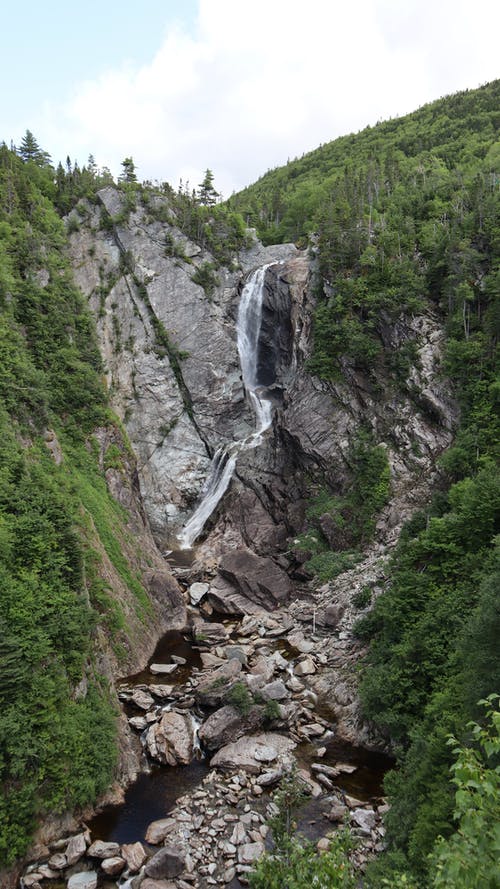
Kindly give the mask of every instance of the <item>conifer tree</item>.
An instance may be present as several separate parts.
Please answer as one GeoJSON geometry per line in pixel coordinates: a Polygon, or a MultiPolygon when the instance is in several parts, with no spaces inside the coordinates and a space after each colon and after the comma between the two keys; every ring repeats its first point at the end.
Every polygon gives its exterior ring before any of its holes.
{"type": "Polygon", "coordinates": [[[36,139],[31,131],[27,129],[17,153],[25,161],[32,161],[40,166],[50,163],[51,159],[49,154],[45,151],[41,149],[36,139]]]}

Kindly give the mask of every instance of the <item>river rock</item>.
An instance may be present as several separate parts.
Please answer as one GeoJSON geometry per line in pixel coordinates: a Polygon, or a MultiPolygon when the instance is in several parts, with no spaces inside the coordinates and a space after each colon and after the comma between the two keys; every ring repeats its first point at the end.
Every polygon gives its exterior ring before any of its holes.
{"type": "Polygon", "coordinates": [[[122,857],[116,856],[102,860],[101,867],[103,872],[109,876],[113,876],[119,874],[124,869],[126,862],[122,857]]]}
{"type": "Polygon", "coordinates": [[[98,874],[94,871],[87,871],[74,874],[69,877],[67,885],[67,889],[96,889],[98,880],[98,874]]]}
{"type": "Polygon", "coordinates": [[[135,689],[131,697],[131,700],[137,707],[146,711],[150,709],[155,703],[153,698],[150,693],[140,689],[135,689]]]}
{"type": "Polygon", "coordinates": [[[132,717],[128,719],[129,724],[135,729],[139,731],[143,731],[147,727],[148,723],[147,718],[140,716],[132,717]]]}
{"type": "Polygon", "coordinates": [[[67,859],[65,853],[56,853],[50,857],[47,863],[49,868],[53,870],[63,870],[67,865],[67,859]]]}
{"type": "Polygon", "coordinates": [[[318,620],[318,623],[322,623],[329,628],[333,628],[337,626],[343,617],[345,611],[344,607],[338,604],[331,604],[326,607],[322,617],[323,621],[318,620]]]}
{"type": "Polygon", "coordinates": [[[237,658],[244,667],[247,662],[247,655],[245,651],[239,646],[225,646],[224,653],[227,659],[237,658]]]}
{"type": "Polygon", "coordinates": [[[131,874],[137,873],[147,859],[147,854],[141,842],[134,842],[136,843],[122,845],[121,849],[121,853],[127,864],[127,866],[131,874]]]}
{"type": "Polygon", "coordinates": [[[233,706],[226,705],[216,711],[207,718],[200,728],[198,733],[200,741],[210,750],[216,750],[232,740],[236,740],[246,733],[256,730],[262,724],[264,716],[262,709],[253,706],[245,716],[233,706]]]}
{"type": "Polygon", "coordinates": [[[100,859],[104,859],[117,856],[120,852],[120,848],[119,844],[112,842],[105,842],[97,839],[88,849],[88,855],[91,857],[95,857],[100,859]]]}
{"type": "Polygon", "coordinates": [[[168,835],[175,827],[176,821],[171,817],[168,817],[156,820],[150,823],[145,834],[145,841],[153,845],[158,845],[165,840],[168,835]]]}
{"type": "Polygon", "coordinates": [[[146,876],[154,879],[173,878],[179,875],[184,870],[185,860],[185,854],[180,847],[169,844],[160,849],[147,863],[145,869],[146,876]]]}
{"type": "Polygon", "coordinates": [[[154,674],[170,674],[174,672],[177,668],[177,664],[173,663],[168,664],[152,663],[149,667],[150,672],[154,674]]]}
{"type": "Polygon", "coordinates": [[[303,633],[297,630],[296,632],[289,634],[287,638],[291,646],[296,649],[300,652],[304,654],[308,654],[316,649],[316,644],[310,641],[305,639],[303,633]]]}
{"type": "Polygon", "coordinates": [[[153,684],[148,686],[150,693],[155,697],[162,699],[167,698],[171,696],[173,691],[173,686],[164,684],[153,684]]]}
{"type": "Polygon", "coordinates": [[[191,605],[195,606],[199,604],[199,603],[208,592],[210,586],[206,583],[196,582],[189,587],[188,592],[189,597],[191,605]]]}
{"type": "Polygon", "coordinates": [[[192,761],[194,750],[194,733],[192,721],[188,714],[181,714],[174,711],[169,711],[164,714],[159,722],[152,725],[149,729],[146,736],[146,745],[151,756],[159,761],[172,766],[179,764],[186,765],[192,761]]]}
{"type": "Polygon", "coordinates": [[[255,863],[265,852],[265,847],[263,842],[256,842],[252,843],[244,844],[238,847],[238,863],[245,865],[250,865],[255,863]]]}
{"type": "Polygon", "coordinates": [[[169,880],[159,879],[160,880],[153,879],[146,877],[140,884],[140,889],[177,889],[179,883],[175,883],[169,880]]]}
{"type": "Polygon", "coordinates": [[[351,812],[351,822],[354,822],[360,828],[369,835],[371,831],[375,826],[376,822],[376,813],[371,809],[358,808],[351,812]]]}
{"type": "Polygon", "coordinates": [[[261,763],[271,761],[275,759],[288,759],[291,751],[296,745],[291,739],[274,733],[269,732],[242,738],[221,748],[211,760],[211,767],[225,770],[243,770],[251,774],[258,774],[261,770],[261,763]],[[270,758],[271,751],[274,755],[270,758]],[[264,759],[258,759],[260,755],[264,759]]]}

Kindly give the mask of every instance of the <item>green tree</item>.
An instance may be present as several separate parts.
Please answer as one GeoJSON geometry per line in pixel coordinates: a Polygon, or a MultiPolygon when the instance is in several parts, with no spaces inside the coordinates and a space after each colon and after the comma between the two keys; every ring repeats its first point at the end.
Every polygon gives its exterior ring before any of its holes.
{"type": "Polygon", "coordinates": [[[137,182],[136,167],[132,158],[133,157],[126,157],[121,164],[122,168],[122,172],[119,178],[121,182],[133,183],[137,182]]]}
{"type": "Polygon", "coordinates": [[[201,204],[207,206],[212,206],[216,204],[219,195],[214,186],[214,174],[210,169],[206,169],[203,182],[198,185],[198,199],[201,204]]]}
{"type": "Polygon", "coordinates": [[[32,161],[38,165],[43,166],[51,162],[50,156],[46,151],[42,150],[33,134],[30,130],[27,130],[22,140],[18,150],[19,156],[25,161],[32,161]]]}
{"type": "Polygon", "coordinates": [[[498,707],[499,695],[492,695],[480,703],[489,708],[487,712],[488,722],[486,727],[474,722],[468,724],[473,744],[465,746],[452,736],[447,743],[452,746],[456,761],[452,767],[453,782],[456,786],[454,818],[457,823],[457,830],[447,841],[439,836],[431,862],[434,873],[432,884],[434,889],[498,889],[500,882],[500,713],[498,707]]]}

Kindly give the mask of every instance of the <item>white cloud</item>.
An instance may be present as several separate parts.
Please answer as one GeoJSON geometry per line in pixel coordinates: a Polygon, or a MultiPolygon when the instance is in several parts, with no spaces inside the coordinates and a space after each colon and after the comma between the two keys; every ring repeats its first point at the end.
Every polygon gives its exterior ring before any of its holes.
{"type": "Polygon", "coordinates": [[[118,173],[123,157],[133,155],[141,178],[166,179],[176,186],[180,177],[196,186],[207,166],[214,170],[216,185],[227,195],[258,177],[268,169],[340,135],[387,117],[403,114],[432,99],[461,88],[474,87],[496,76],[497,36],[500,10],[496,0],[476,0],[475,5],[459,0],[353,0],[343,3],[332,0],[257,0],[244,4],[230,0],[200,0],[196,32],[186,33],[178,25],[167,32],[156,55],[147,65],[107,71],[75,88],[73,99],[65,108],[48,107],[37,129],[55,157],[75,154],[82,163],[91,151],[100,163],[118,173]]]}

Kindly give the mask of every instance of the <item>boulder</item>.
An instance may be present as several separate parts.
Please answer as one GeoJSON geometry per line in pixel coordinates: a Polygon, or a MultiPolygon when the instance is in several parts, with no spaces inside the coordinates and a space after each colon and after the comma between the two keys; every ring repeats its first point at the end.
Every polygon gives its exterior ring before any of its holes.
{"type": "Polygon", "coordinates": [[[312,675],[316,672],[316,668],[314,663],[311,658],[306,657],[295,666],[294,671],[295,675],[298,676],[312,675]]]}
{"type": "Polygon", "coordinates": [[[135,689],[131,697],[131,702],[137,706],[137,707],[146,711],[150,709],[154,704],[154,699],[151,694],[143,690],[139,689],[135,689]]]}
{"type": "Polygon", "coordinates": [[[94,871],[87,871],[76,873],[70,876],[67,885],[67,889],[96,889],[98,880],[98,874],[94,871]]]}
{"type": "Polygon", "coordinates": [[[238,849],[238,860],[239,864],[248,865],[254,864],[265,852],[265,847],[263,842],[255,842],[241,845],[238,849]]]}
{"type": "Polygon", "coordinates": [[[258,609],[272,610],[287,601],[292,591],[292,584],[287,574],[272,559],[260,557],[245,547],[225,553],[221,558],[216,579],[210,586],[208,597],[214,608],[227,614],[241,615],[254,613],[258,609]]]}
{"type": "Polygon", "coordinates": [[[174,878],[184,871],[185,859],[185,854],[181,848],[174,845],[168,844],[161,848],[147,863],[145,869],[146,876],[155,879],[167,879],[174,878]]]}
{"type": "Polygon", "coordinates": [[[279,680],[276,680],[267,684],[261,689],[262,696],[266,701],[273,700],[279,701],[287,699],[290,695],[283,681],[279,680]]]}
{"type": "Polygon", "coordinates": [[[338,604],[332,604],[327,606],[322,617],[325,626],[332,628],[336,627],[339,623],[344,615],[345,609],[344,607],[338,604]]]}
{"type": "Polygon", "coordinates": [[[179,764],[185,765],[191,762],[194,752],[194,735],[193,726],[190,716],[186,714],[181,714],[174,711],[166,711],[160,721],[152,725],[149,729],[146,736],[146,745],[151,756],[160,762],[173,766],[179,764]]]}
{"type": "Polygon", "coordinates": [[[226,697],[228,692],[232,686],[237,681],[242,669],[240,661],[234,658],[224,663],[217,669],[211,673],[209,678],[202,679],[195,691],[195,695],[198,702],[204,706],[211,707],[215,707],[220,706],[226,697]]]}
{"type": "Polygon", "coordinates": [[[236,740],[245,734],[259,728],[263,721],[263,711],[257,707],[252,707],[246,716],[232,706],[226,705],[211,714],[200,727],[198,735],[201,742],[210,750],[215,750],[227,744],[232,740],[236,740]]]}
{"type": "Polygon", "coordinates": [[[168,817],[167,818],[159,819],[150,823],[145,834],[145,841],[153,845],[158,845],[163,842],[175,826],[175,819],[168,817]]]}
{"type": "Polygon", "coordinates": [[[189,598],[191,605],[195,606],[199,604],[199,603],[208,592],[210,586],[206,583],[196,582],[189,587],[188,592],[189,598]]]}
{"type": "Polygon", "coordinates": [[[351,812],[351,821],[359,827],[362,831],[368,835],[375,826],[376,822],[376,813],[371,809],[358,808],[351,812]]]}
{"type": "Polygon", "coordinates": [[[88,849],[88,856],[104,859],[119,855],[120,851],[120,847],[118,843],[110,842],[105,842],[97,839],[88,849]]]}
{"type": "Polygon", "coordinates": [[[121,856],[115,856],[110,858],[104,859],[101,864],[102,871],[109,876],[113,876],[119,874],[124,869],[126,862],[121,856]]]}
{"type": "Polygon", "coordinates": [[[141,842],[134,842],[136,843],[122,845],[121,849],[121,853],[126,862],[128,868],[131,874],[137,873],[147,859],[147,854],[141,842]]]}
{"type": "Polygon", "coordinates": [[[164,674],[168,675],[174,672],[177,668],[177,664],[173,663],[168,664],[152,663],[149,667],[150,672],[154,674],[164,674]]]}
{"type": "Polygon", "coordinates": [[[202,620],[195,620],[191,630],[194,640],[197,645],[201,645],[210,648],[226,643],[228,640],[228,633],[225,626],[220,623],[209,623],[202,620]]]}
{"type": "Polygon", "coordinates": [[[292,740],[276,733],[269,732],[242,738],[221,748],[211,760],[211,767],[223,770],[243,770],[251,774],[260,774],[262,763],[277,760],[288,760],[290,752],[296,745],[292,740]]]}

